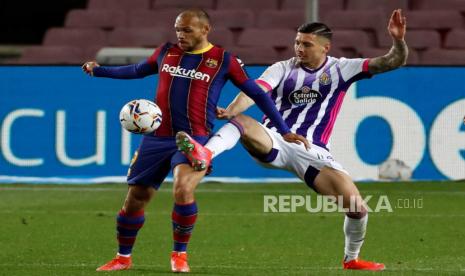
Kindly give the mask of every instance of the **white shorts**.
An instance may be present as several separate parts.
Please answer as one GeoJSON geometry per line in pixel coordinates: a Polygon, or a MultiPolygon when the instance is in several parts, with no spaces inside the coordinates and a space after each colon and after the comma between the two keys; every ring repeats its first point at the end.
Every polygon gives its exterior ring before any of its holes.
{"type": "Polygon", "coordinates": [[[349,175],[347,171],[343,168],[341,164],[334,160],[330,152],[324,148],[311,144],[311,148],[307,151],[303,144],[299,145],[294,143],[287,143],[278,132],[271,130],[261,124],[260,124],[266,131],[272,140],[273,146],[272,152],[267,156],[259,160],[256,156],[252,156],[259,164],[265,167],[277,169],[284,169],[293,173],[313,188],[313,180],[321,169],[325,166],[332,168],[345,173],[349,175]]]}

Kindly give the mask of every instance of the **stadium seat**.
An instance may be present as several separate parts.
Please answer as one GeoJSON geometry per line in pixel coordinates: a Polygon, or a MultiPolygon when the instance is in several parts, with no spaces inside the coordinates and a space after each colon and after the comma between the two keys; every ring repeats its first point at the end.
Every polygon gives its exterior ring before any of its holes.
{"type": "MultiPolygon", "coordinates": [[[[375,48],[367,47],[365,48],[360,48],[358,49],[359,57],[366,58],[372,58],[382,56],[388,53],[390,49],[391,48],[375,48]]],[[[419,62],[419,57],[418,52],[412,49],[409,49],[409,53],[407,61],[407,65],[418,65],[420,61],[419,62]]]]}
{"type": "MultiPolygon", "coordinates": [[[[318,8],[319,12],[322,12],[330,10],[343,10],[344,8],[344,0],[321,0],[317,2],[319,3],[318,8]]],[[[296,10],[305,11],[306,7],[306,2],[308,1],[290,0],[283,0],[281,5],[281,9],[284,10],[296,10]]]]}
{"type": "Polygon", "coordinates": [[[117,28],[109,34],[108,38],[109,46],[128,47],[132,46],[143,47],[155,47],[163,44],[168,41],[168,36],[167,31],[163,28],[117,28]]]}
{"type": "Polygon", "coordinates": [[[295,39],[296,33],[295,31],[287,29],[263,29],[249,28],[251,29],[246,29],[240,34],[237,45],[240,46],[262,46],[264,45],[274,47],[281,47],[283,48],[288,47],[292,47],[295,39]]]}
{"type": "Polygon", "coordinates": [[[290,11],[265,10],[264,10],[258,14],[257,23],[257,27],[262,28],[287,28],[295,30],[301,25],[305,22],[305,13],[303,10],[299,11],[294,10],[290,11]]]}
{"type": "Polygon", "coordinates": [[[359,47],[367,47],[372,45],[366,33],[362,31],[358,30],[340,30],[338,29],[334,31],[332,41],[332,45],[341,49],[345,48],[356,49],[359,47]]]}
{"type": "Polygon", "coordinates": [[[232,10],[245,9],[249,9],[256,13],[257,13],[265,9],[273,9],[277,10],[278,8],[278,1],[276,0],[221,0],[217,2],[217,10],[232,10]]]}
{"type": "Polygon", "coordinates": [[[422,65],[465,65],[465,50],[460,50],[438,49],[431,49],[422,53],[420,57],[420,61],[422,65]]]}
{"type": "Polygon", "coordinates": [[[104,28],[111,29],[117,27],[125,26],[127,24],[126,19],[126,12],[122,10],[84,10],[76,9],[70,11],[67,15],[65,21],[65,27],[76,28],[104,28]]]}
{"type": "Polygon", "coordinates": [[[336,11],[338,10],[330,12],[323,17],[322,16],[322,21],[326,23],[330,28],[335,29],[351,29],[376,30],[382,28],[384,28],[387,23],[387,19],[384,19],[385,17],[382,12],[378,11],[336,11]],[[382,18],[382,20],[379,19],[382,18]]]}
{"type": "Polygon", "coordinates": [[[210,17],[212,22],[213,28],[218,27],[224,27],[234,29],[240,29],[252,27],[254,26],[254,17],[255,17],[253,12],[249,10],[214,10],[209,12],[210,17]]]}
{"type": "MultiPolygon", "coordinates": [[[[434,30],[408,30],[406,34],[406,40],[409,48],[413,48],[419,50],[424,50],[428,48],[437,48],[441,47],[441,38],[439,32],[434,30]]],[[[386,30],[379,29],[377,33],[377,43],[378,47],[383,48],[388,48],[392,46],[392,39],[386,30]]]]}
{"type": "Polygon", "coordinates": [[[465,30],[463,29],[454,29],[448,33],[445,40],[444,47],[445,48],[449,48],[451,49],[456,48],[465,49],[465,30]]]}
{"type": "Polygon", "coordinates": [[[174,32],[174,26],[177,15],[183,10],[179,9],[168,9],[166,10],[162,10],[158,11],[152,10],[148,10],[144,11],[140,10],[135,11],[131,11],[128,16],[128,26],[131,27],[148,27],[146,28],[159,27],[166,28],[174,32]]]}
{"type": "Polygon", "coordinates": [[[252,64],[271,64],[279,60],[277,53],[272,47],[256,46],[251,47],[235,47],[228,49],[228,51],[240,58],[244,63],[249,65],[252,64]]]}
{"type": "Polygon", "coordinates": [[[25,48],[20,59],[16,62],[19,64],[81,64],[84,59],[83,51],[79,47],[69,46],[32,46],[25,48]]]}
{"type": "Polygon", "coordinates": [[[107,42],[107,37],[105,31],[98,29],[92,29],[88,28],[84,29],[70,28],[52,28],[47,30],[44,38],[43,45],[48,46],[75,46],[85,48],[89,46],[104,46],[107,42]]]}
{"type": "Polygon", "coordinates": [[[88,0],[87,8],[91,10],[97,9],[98,10],[121,10],[125,11],[134,10],[145,10],[150,9],[150,0],[88,0]]]}
{"type": "Polygon", "coordinates": [[[152,3],[152,8],[157,10],[162,9],[168,9],[181,8],[183,9],[188,8],[192,8],[213,9],[214,7],[214,1],[212,0],[153,0],[152,3]]]}
{"type": "MultiPolygon", "coordinates": [[[[321,0],[319,1],[318,2],[318,10],[319,18],[321,18],[325,16],[328,12],[335,10],[343,10],[344,8],[344,0],[321,0]]],[[[281,9],[285,11],[292,10],[297,10],[301,12],[305,15],[306,13],[306,2],[308,1],[288,0],[284,0],[281,5],[281,9]]],[[[305,22],[301,22],[299,25],[303,24],[305,22]]]]}
{"type": "Polygon", "coordinates": [[[465,1],[461,0],[439,0],[441,1],[435,0],[410,0],[411,4],[411,9],[416,10],[446,10],[465,11],[465,1]]]}
{"type": "Polygon", "coordinates": [[[454,28],[462,28],[462,17],[459,11],[424,11],[411,11],[407,12],[408,24],[408,29],[427,29],[446,30],[454,28]]]}
{"type": "Polygon", "coordinates": [[[408,4],[408,0],[375,0],[377,1],[369,0],[347,0],[346,9],[349,10],[365,10],[370,11],[379,10],[385,13],[389,14],[395,9],[399,8],[405,11],[409,8],[408,4]]]}
{"type": "Polygon", "coordinates": [[[234,36],[232,32],[229,29],[225,28],[218,28],[214,27],[210,32],[209,37],[209,41],[216,45],[223,47],[227,49],[232,46],[234,45],[234,36]]]}

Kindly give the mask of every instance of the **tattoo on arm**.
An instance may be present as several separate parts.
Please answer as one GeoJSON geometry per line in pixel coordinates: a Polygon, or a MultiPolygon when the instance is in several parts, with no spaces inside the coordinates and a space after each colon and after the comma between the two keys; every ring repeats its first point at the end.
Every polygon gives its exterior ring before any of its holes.
{"type": "Polygon", "coordinates": [[[406,64],[408,53],[408,48],[406,42],[403,40],[395,40],[391,49],[386,55],[370,59],[368,67],[370,73],[375,74],[386,72],[400,67],[401,66],[406,64]]]}

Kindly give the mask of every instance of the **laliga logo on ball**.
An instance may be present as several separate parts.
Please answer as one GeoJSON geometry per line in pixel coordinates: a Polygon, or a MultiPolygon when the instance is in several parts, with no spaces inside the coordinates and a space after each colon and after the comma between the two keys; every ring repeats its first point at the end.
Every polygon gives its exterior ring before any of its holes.
{"type": "Polygon", "coordinates": [[[153,102],[148,100],[142,99],[133,100],[124,105],[121,110],[119,116],[120,122],[123,128],[130,132],[138,134],[143,134],[150,133],[156,130],[160,125],[162,121],[162,113],[159,107],[153,102]]]}

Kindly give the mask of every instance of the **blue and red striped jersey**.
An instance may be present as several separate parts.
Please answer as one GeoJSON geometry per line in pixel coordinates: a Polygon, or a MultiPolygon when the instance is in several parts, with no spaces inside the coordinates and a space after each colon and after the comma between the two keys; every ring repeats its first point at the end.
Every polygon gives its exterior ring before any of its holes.
{"type": "Polygon", "coordinates": [[[237,87],[249,79],[239,60],[220,47],[211,45],[207,48],[198,52],[185,52],[174,44],[166,43],[155,50],[154,54],[146,60],[159,75],[155,101],[163,113],[163,120],[161,125],[155,132],[155,136],[173,136],[179,131],[184,131],[192,135],[205,136],[211,133],[216,112],[216,108],[220,93],[227,80],[231,80],[237,87]]]}

